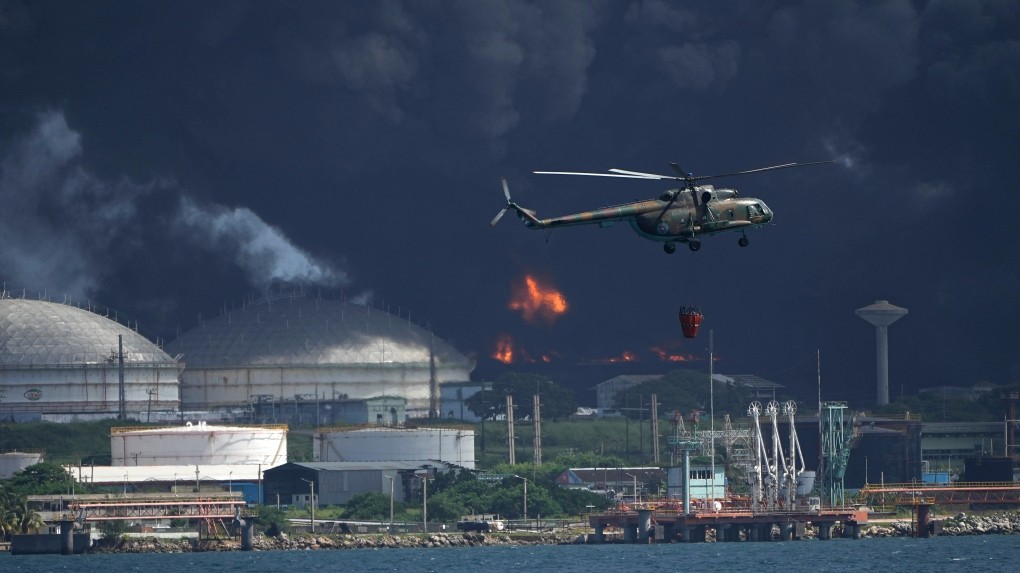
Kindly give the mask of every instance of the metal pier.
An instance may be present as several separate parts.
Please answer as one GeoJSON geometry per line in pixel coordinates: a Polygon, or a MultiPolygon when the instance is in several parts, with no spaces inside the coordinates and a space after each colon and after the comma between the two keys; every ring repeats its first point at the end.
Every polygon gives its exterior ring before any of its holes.
{"type": "Polygon", "coordinates": [[[808,511],[778,511],[765,513],[736,509],[690,513],[648,508],[637,508],[630,511],[615,511],[591,516],[589,522],[595,533],[588,540],[593,543],[603,543],[613,529],[621,531],[624,542],[641,543],[664,542],[707,542],[711,529],[717,542],[756,541],[787,541],[804,538],[808,527],[816,528],[818,539],[831,539],[836,525],[842,525],[842,536],[859,539],[862,525],[867,523],[867,509],[839,508],[808,511]]]}

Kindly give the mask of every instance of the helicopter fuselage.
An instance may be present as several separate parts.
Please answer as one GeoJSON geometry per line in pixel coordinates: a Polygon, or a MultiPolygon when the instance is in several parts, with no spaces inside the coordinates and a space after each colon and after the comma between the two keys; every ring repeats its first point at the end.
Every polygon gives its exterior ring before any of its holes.
{"type": "Polygon", "coordinates": [[[675,252],[677,243],[686,243],[692,252],[699,250],[701,245],[700,236],[740,230],[739,246],[745,247],[750,243],[745,230],[767,224],[773,220],[773,213],[763,201],[755,198],[741,198],[735,189],[722,188],[718,189],[711,185],[698,185],[694,183],[707,179],[759,173],[787,168],[836,163],[834,159],[804,163],[788,163],[722,174],[708,175],[695,175],[683,169],[675,162],[669,163],[676,175],[666,175],[614,168],[605,173],[566,171],[535,171],[536,174],[611,177],[650,181],[675,180],[682,183],[683,187],[666,191],[656,199],[625,203],[547,219],[539,219],[534,210],[524,208],[513,201],[506,178],[501,179],[506,204],[490,222],[490,226],[496,225],[506,212],[513,212],[531,229],[543,229],[592,224],[604,227],[619,221],[627,221],[640,236],[646,239],[663,243],[663,249],[667,254],[675,252]]]}
{"type": "Polygon", "coordinates": [[[599,208],[594,210],[545,219],[534,218],[534,212],[529,211],[530,217],[520,214],[526,226],[533,229],[546,229],[570,226],[596,224],[604,227],[620,221],[627,221],[636,232],[645,239],[661,242],[686,242],[696,241],[698,237],[728,231],[749,229],[767,224],[773,219],[773,212],[760,199],[739,197],[737,191],[732,189],[718,189],[707,185],[695,187],[692,193],[677,189],[666,191],[657,199],[633,202],[599,208]]]}

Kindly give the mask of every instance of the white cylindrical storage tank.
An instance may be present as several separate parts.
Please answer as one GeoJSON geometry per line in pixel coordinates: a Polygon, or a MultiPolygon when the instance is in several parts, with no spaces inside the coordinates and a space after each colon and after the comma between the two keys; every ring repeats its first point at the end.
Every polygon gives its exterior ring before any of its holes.
{"type": "Polygon", "coordinates": [[[0,417],[18,420],[42,419],[57,422],[108,418],[118,416],[120,404],[120,378],[123,370],[125,408],[129,416],[144,419],[145,414],[179,410],[178,379],[182,366],[157,346],[135,331],[110,319],[81,308],[47,301],[4,298],[0,296],[0,417]]]}
{"type": "Polygon", "coordinates": [[[183,426],[160,428],[113,428],[110,435],[112,466],[205,465],[252,465],[261,464],[265,469],[287,463],[287,426],[214,426],[200,422],[183,426]]]}
{"type": "Polygon", "coordinates": [[[43,454],[30,452],[15,452],[0,453],[0,480],[9,478],[19,471],[43,461],[43,454]]]}
{"type": "Polygon", "coordinates": [[[356,430],[318,430],[313,436],[313,457],[315,461],[325,462],[368,461],[411,461],[415,462],[440,461],[471,469],[475,469],[474,440],[474,430],[454,428],[418,428],[410,429],[388,428],[368,428],[356,430]]]}
{"type": "Polygon", "coordinates": [[[799,496],[806,496],[810,494],[814,488],[814,485],[816,477],[816,472],[812,470],[805,470],[798,476],[797,481],[796,494],[799,496]]]}

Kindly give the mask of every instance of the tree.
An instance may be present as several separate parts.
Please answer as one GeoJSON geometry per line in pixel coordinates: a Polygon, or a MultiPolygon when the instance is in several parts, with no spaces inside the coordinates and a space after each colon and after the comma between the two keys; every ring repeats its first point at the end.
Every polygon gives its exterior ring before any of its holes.
{"type": "Polygon", "coordinates": [[[69,493],[72,486],[73,477],[57,464],[43,462],[29,466],[18,472],[6,481],[7,488],[16,493],[23,495],[39,495],[69,493]]]}
{"type": "Polygon", "coordinates": [[[10,534],[17,533],[25,534],[38,531],[46,525],[39,514],[28,506],[27,496],[19,494],[0,484],[0,538],[10,534]]]}
{"type": "MultiPolygon", "coordinates": [[[[345,507],[344,518],[366,520],[385,520],[389,518],[390,504],[390,496],[375,492],[368,492],[351,497],[345,507]]],[[[394,503],[394,512],[404,512],[404,503],[394,503]]]]}

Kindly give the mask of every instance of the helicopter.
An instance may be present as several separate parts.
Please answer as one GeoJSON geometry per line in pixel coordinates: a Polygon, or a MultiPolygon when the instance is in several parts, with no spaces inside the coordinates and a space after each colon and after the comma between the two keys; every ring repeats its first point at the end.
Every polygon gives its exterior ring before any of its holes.
{"type": "Polygon", "coordinates": [[[540,220],[535,211],[520,206],[512,200],[506,178],[501,179],[507,204],[489,223],[494,227],[507,211],[514,211],[529,229],[544,229],[593,224],[606,227],[620,221],[628,221],[638,235],[652,241],[662,242],[664,251],[668,254],[675,253],[678,243],[686,243],[691,252],[701,249],[701,237],[732,231],[740,231],[739,246],[745,247],[750,243],[745,231],[770,223],[773,218],[773,211],[760,199],[740,197],[737,190],[696,184],[706,179],[757,173],[774,170],[831,163],[836,161],[828,160],[803,163],[789,163],[717,175],[695,175],[682,169],[677,163],[669,162],[675,175],[664,175],[619,169],[609,169],[607,173],[552,171],[534,171],[535,174],[611,177],[647,180],[676,180],[683,186],[665,191],[657,198],[608,206],[593,210],[540,220]]]}

